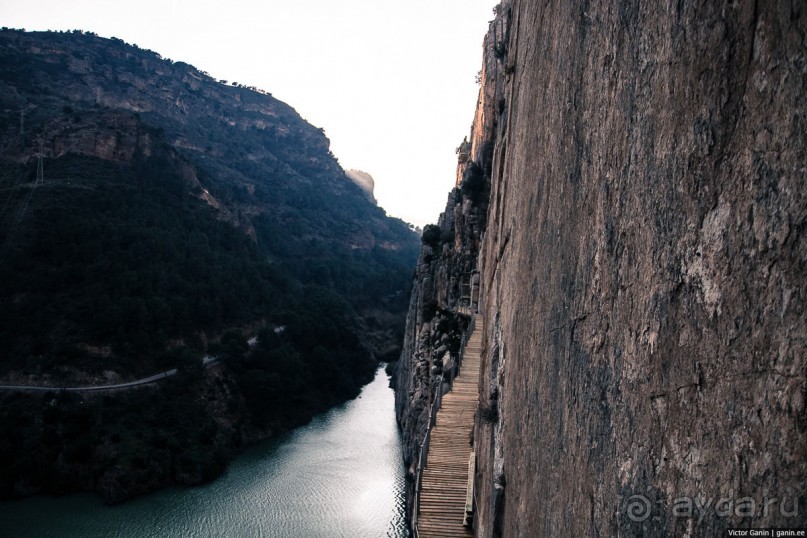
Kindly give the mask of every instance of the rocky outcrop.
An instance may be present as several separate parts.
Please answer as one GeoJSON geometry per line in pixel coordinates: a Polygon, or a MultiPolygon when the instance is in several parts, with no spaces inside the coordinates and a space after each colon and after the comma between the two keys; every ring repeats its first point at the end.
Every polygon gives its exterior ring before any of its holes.
{"type": "Polygon", "coordinates": [[[473,436],[476,454],[476,535],[481,536],[714,536],[732,527],[803,527],[807,518],[807,433],[804,293],[806,193],[805,92],[807,84],[807,13],[797,4],[680,2],[671,6],[512,1],[499,6],[500,40],[487,37],[480,105],[496,95],[493,116],[478,108],[471,141],[492,154],[489,207],[477,269],[482,274],[480,309],[485,315],[479,415],[473,436]],[[477,128],[487,120],[493,127],[478,138],[477,128]]]}
{"type": "Polygon", "coordinates": [[[373,177],[369,173],[359,170],[352,169],[346,171],[346,176],[362,189],[362,190],[373,203],[377,203],[374,195],[374,185],[375,185],[373,177]]]}

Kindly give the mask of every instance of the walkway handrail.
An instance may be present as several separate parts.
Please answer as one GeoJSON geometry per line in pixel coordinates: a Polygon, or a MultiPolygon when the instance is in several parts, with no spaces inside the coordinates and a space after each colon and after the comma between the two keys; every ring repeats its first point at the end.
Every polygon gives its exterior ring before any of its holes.
{"type": "Polygon", "coordinates": [[[436,416],[442,402],[442,388],[445,378],[444,372],[440,377],[440,380],[435,398],[431,405],[424,439],[420,447],[418,463],[415,479],[415,489],[413,503],[413,508],[412,525],[415,538],[419,537],[418,536],[417,524],[419,507],[419,495],[422,484],[422,471],[426,467],[431,433],[433,427],[436,422],[436,416]]]}
{"type": "Polygon", "coordinates": [[[412,523],[412,527],[414,538],[419,538],[418,525],[418,517],[420,498],[420,491],[422,484],[422,474],[427,464],[430,439],[432,430],[436,422],[436,417],[442,402],[443,385],[445,381],[449,381],[449,389],[450,391],[454,379],[458,374],[467,343],[475,328],[476,318],[476,312],[471,317],[471,321],[468,328],[463,336],[458,357],[455,365],[446,380],[446,372],[441,373],[440,380],[435,398],[431,405],[425,436],[420,448],[417,468],[415,474],[415,489],[413,501],[412,523]]]}
{"type": "Polygon", "coordinates": [[[455,367],[451,373],[450,379],[450,383],[453,384],[453,379],[458,375],[464,355],[466,346],[475,328],[476,318],[476,313],[471,314],[471,320],[465,334],[463,335],[460,348],[455,367]]]}

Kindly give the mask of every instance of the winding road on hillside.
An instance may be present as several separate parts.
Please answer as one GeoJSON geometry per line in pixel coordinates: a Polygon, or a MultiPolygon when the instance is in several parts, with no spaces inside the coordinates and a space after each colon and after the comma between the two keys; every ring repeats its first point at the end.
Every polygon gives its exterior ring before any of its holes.
{"type": "MultiPolygon", "coordinates": [[[[111,391],[125,389],[154,383],[177,374],[178,370],[175,368],[147,377],[124,383],[104,385],[73,387],[40,386],[38,385],[0,385],[0,391],[20,391],[41,392],[58,391],[81,392],[90,392],[111,391]]],[[[203,367],[207,367],[218,362],[219,358],[211,356],[204,356],[202,360],[203,367]]]]}

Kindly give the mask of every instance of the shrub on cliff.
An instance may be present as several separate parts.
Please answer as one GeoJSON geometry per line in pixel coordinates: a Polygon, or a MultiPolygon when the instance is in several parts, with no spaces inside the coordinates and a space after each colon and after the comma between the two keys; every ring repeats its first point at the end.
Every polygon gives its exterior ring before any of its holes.
{"type": "Polygon", "coordinates": [[[487,180],[483,169],[478,163],[473,162],[464,170],[461,186],[461,191],[464,197],[469,198],[475,205],[484,199],[486,199],[489,188],[487,180]]]}
{"type": "Polygon", "coordinates": [[[422,244],[430,246],[434,251],[437,251],[440,245],[441,233],[439,226],[433,224],[425,225],[421,239],[422,244]]]}

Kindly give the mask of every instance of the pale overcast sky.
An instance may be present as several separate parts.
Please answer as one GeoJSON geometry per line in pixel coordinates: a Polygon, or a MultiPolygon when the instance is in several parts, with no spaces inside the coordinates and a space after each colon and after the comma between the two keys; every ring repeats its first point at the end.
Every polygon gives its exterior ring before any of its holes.
{"type": "Polygon", "coordinates": [[[126,4],[104,0],[0,0],[0,26],[38,30],[86,29],[105,37],[114,36],[172,59],[189,63],[217,78],[264,89],[294,107],[306,120],[324,129],[343,168],[358,168],[371,174],[376,182],[376,197],[388,213],[419,225],[436,221],[454,181],[456,164],[455,149],[469,132],[478,91],[474,78],[482,64],[482,40],[497,0],[270,0],[266,1],[146,0],[126,4]]]}

